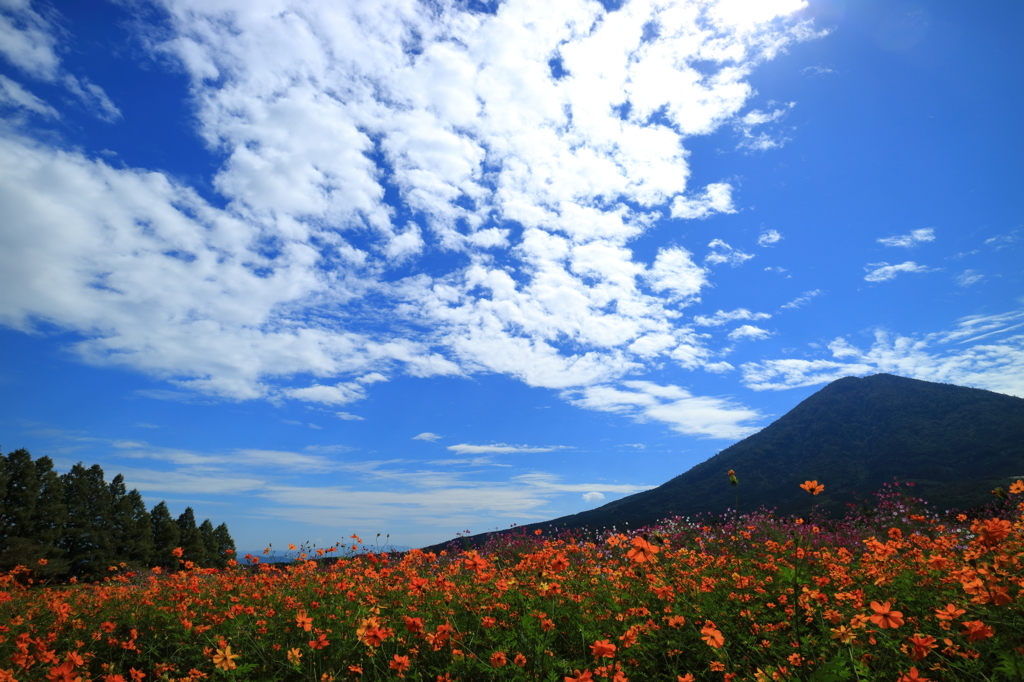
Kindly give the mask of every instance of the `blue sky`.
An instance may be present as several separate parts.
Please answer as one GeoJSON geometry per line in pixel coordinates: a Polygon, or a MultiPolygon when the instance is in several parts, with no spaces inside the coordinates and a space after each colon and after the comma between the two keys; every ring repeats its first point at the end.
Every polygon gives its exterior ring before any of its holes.
{"type": "Polygon", "coordinates": [[[2,0],[0,4],[0,407],[0,446],[52,457],[62,472],[80,460],[123,475],[147,500],[228,523],[240,549],[381,534],[404,547],[574,513],[660,484],[765,426],[825,384],[843,376],[886,372],[1024,396],[1024,221],[1022,4],[800,0],[482,2],[221,0],[46,2],[2,0]]]}

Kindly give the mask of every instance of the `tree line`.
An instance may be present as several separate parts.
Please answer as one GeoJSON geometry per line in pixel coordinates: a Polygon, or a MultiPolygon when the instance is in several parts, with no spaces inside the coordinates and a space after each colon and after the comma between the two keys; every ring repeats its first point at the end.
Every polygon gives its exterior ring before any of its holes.
{"type": "Polygon", "coordinates": [[[146,569],[157,565],[175,571],[185,560],[201,567],[224,567],[233,556],[236,547],[225,523],[215,527],[208,518],[198,525],[190,506],[175,520],[163,500],[148,511],[138,490],[127,491],[123,476],[119,474],[107,484],[102,468],[97,464],[87,468],[80,462],[64,475],[57,474],[50,458],[44,456],[34,460],[27,450],[20,449],[0,457],[0,571],[7,571],[19,565],[26,566],[45,577],[101,578],[112,567],[146,569]]]}

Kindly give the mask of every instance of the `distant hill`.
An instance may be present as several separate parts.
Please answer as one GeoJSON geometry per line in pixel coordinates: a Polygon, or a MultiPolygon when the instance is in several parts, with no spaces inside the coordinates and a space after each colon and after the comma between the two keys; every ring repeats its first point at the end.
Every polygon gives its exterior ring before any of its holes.
{"type": "Polygon", "coordinates": [[[728,483],[727,470],[734,469],[739,479],[739,511],[751,511],[763,505],[784,514],[810,511],[813,498],[798,485],[811,478],[825,484],[825,491],[813,500],[826,513],[843,513],[846,503],[862,499],[894,478],[915,484],[914,493],[944,509],[973,507],[992,500],[991,489],[1024,477],[1024,399],[983,390],[879,374],[863,378],[848,377],[832,382],[761,431],[737,443],[659,487],[619,499],[592,510],[523,527],[527,529],[558,527],[568,528],[639,527],[673,515],[722,514],[735,505],[734,489],[728,483]]]}

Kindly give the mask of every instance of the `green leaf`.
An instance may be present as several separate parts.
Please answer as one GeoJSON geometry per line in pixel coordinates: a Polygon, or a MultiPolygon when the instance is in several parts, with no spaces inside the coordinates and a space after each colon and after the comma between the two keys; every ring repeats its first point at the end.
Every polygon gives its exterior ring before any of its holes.
{"type": "Polygon", "coordinates": [[[841,658],[835,658],[816,669],[808,678],[809,682],[846,682],[855,678],[853,672],[848,666],[848,662],[841,658]]]}

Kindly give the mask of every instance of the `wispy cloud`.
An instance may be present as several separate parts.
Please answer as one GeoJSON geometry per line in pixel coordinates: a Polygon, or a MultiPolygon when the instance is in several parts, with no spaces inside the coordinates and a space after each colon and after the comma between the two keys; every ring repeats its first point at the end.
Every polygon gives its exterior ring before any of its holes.
{"type": "Polygon", "coordinates": [[[780,390],[823,383],[847,376],[857,376],[878,372],[886,372],[917,379],[977,387],[1017,396],[1024,397],[1024,335],[1006,335],[1011,331],[1024,327],[1024,312],[1016,312],[990,316],[972,316],[961,319],[954,329],[916,337],[896,335],[879,329],[870,348],[864,350],[839,337],[828,345],[833,359],[800,360],[795,358],[742,364],[743,379],[747,386],[755,390],[780,390]]]}
{"type": "Polygon", "coordinates": [[[908,248],[916,245],[920,243],[935,241],[934,228],[924,228],[911,231],[909,234],[876,239],[877,242],[889,247],[901,247],[908,248]]]}
{"type": "Polygon", "coordinates": [[[715,265],[727,263],[735,267],[754,257],[753,254],[746,253],[735,249],[720,239],[715,239],[707,245],[713,250],[705,257],[705,262],[711,265],[715,265]]]}
{"type": "Polygon", "coordinates": [[[817,296],[821,295],[821,290],[815,289],[816,290],[806,291],[794,300],[782,305],[780,309],[796,309],[801,307],[817,296]]]}
{"type": "Polygon", "coordinates": [[[621,383],[625,390],[611,386],[593,386],[573,394],[569,397],[575,405],[589,409],[627,414],[641,421],[656,421],[664,423],[676,432],[706,438],[739,439],[759,430],[748,423],[762,419],[762,415],[758,411],[739,405],[726,398],[695,396],[683,388],[673,385],[660,385],[646,381],[626,381],[621,383]]]}
{"type": "Polygon", "coordinates": [[[956,277],[955,280],[958,286],[967,287],[972,285],[984,279],[985,276],[974,270],[968,269],[956,277]]]}
{"type": "Polygon", "coordinates": [[[363,417],[346,412],[336,412],[336,416],[340,419],[348,421],[365,420],[365,418],[363,417]]]}
{"type": "Polygon", "coordinates": [[[759,110],[754,110],[738,118],[733,126],[740,132],[742,139],[736,148],[754,151],[765,151],[784,146],[789,139],[779,134],[773,135],[763,131],[754,133],[757,127],[776,122],[786,116],[796,103],[791,102],[783,106],[768,112],[759,110]]]}
{"type": "Polygon", "coordinates": [[[863,278],[867,281],[872,282],[880,282],[892,280],[901,272],[910,273],[925,273],[931,271],[927,266],[919,265],[912,261],[908,261],[900,264],[892,265],[884,262],[880,263],[869,264],[864,268],[869,273],[863,278]]]}
{"type": "Polygon", "coordinates": [[[729,332],[728,337],[732,341],[747,340],[757,340],[766,338],[772,335],[770,331],[751,325],[743,325],[729,332]]]}
{"type": "Polygon", "coordinates": [[[432,442],[434,442],[442,438],[442,436],[435,434],[431,432],[423,432],[411,438],[417,440],[422,440],[432,442]]]}
{"type": "MultiPolygon", "coordinates": [[[[58,54],[59,35],[61,31],[45,15],[33,10],[30,2],[8,2],[0,6],[0,52],[7,60],[24,74],[35,80],[61,85],[99,118],[110,122],[121,118],[121,113],[107,95],[104,90],[87,79],[73,75],[65,69],[58,54]]],[[[60,118],[54,108],[26,90],[23,86],[4,76],[0,76],[0,103],[13,104],[49,118],[60,118]]]]}
{"type": "Polygon", "coordinates": [[[510,445],[502,443],[483,445],[459,444],[447,446],[447,450],[462,454],[474,454],[497,453],[501,454],[532,453],[548,452],[561,449],[565,449],[569,446],[542,446],[542,447],[519,445],[510,445]]]}
{"type": "Polygon", "coordinates": [[[741,308],[728,312],[720,310],[711,316],[696,315],[693,319],[694,324],[702,326],[720,326],[732,321],[743,320],[754,320],[769,319],[773,316],[767,313],[754,313],[744,308],[741,308]]]}
{"type": "Polygon", "coordinates": [[[782,239],[782,235],[777,230],[771,229],[760,234],[757,241],[760,246],[765,247],[769,246],[778,242],[782,239]]]}

